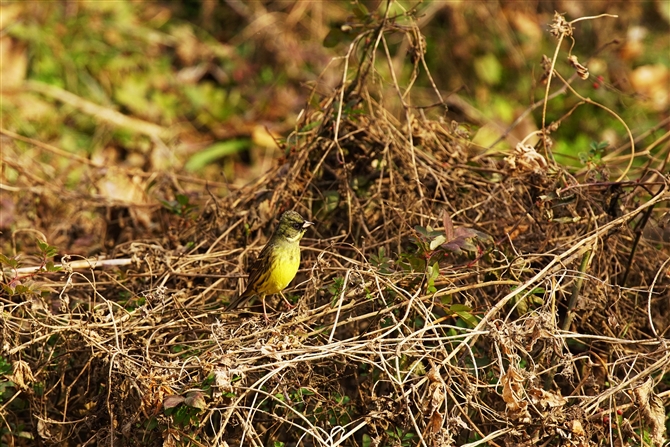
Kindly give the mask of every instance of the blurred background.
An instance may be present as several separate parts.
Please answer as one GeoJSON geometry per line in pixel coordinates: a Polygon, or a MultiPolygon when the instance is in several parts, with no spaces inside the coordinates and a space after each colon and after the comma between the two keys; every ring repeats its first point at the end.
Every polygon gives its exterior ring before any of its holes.
{"type": "MultiPolygon", "coordinates": [[[[409,16],[419,23],[428,71],[414,73],[410,62],[417,47],[401,32],[388,38],[387,46],[398,85],[412,84],[412,97],[406,100],[426,115],[460,123],[473,139],[475,151],[504,153],[542,125],[542,107],[530,108],[545,96],[546,80],[543,57],[553,58],[558,41],[548,31],[555,12],[564,13],[567,21],[603,14],[611,15],[575,23],[573,38],[563,40],[555,67],[566,79],[575,75],[565,56],[570,53],[591,70],[587,79],[571,79],[571,88],[614,112],[589,105],[577,107],[581,100],[573,94],[555,94],[547,109],[546,123],[562,118],[562,124],[552,136],[558,161],[581,169],[629,140],[616,114],[629,126],[641,150],[667,132],[670,76],[670,3],[666,1],[493,1],[489,2],[263,1],[206,0],[202,1],[28,2],[3,2],[0,8],[0,96],[3,197],[0,201],[0,229],[15,228],[22,215],[5,193],[15,187],[26,192],[44,183],[56,188],[60,199],[92,194],[103,199],[129,202],[174,201],[150,176],[155,172],[169,172],[208,182],[213,193],[222,195],[261,176],[291,147],[283,144],[307,106],[318,110],[320,100],[341,82],[347,62],[351,71],[356,64],[356,48],[346,60],[352,40],[386,15],[401,28],[409,16]],[[437,108],[433,84],[449,108],[437,108]],[[40,146],[8,136],[16,134],[51,146],[40,146]],[[122,176],[113,167],[125,169],[122,176]]],[[[388,109],[401,114],[387,57],[379,57],[374,70],[387,83],[380,85],[388,109]]],[[[566,87],[555,78],[550,93],[566,87]]]]}
{"type": "MultiPolygon", "coordinates": [[[[661,192],[670,155],[670,1],[233,1],[69,1],[0,2],[0,250],[3,339],[0,350],[0,445],[38,440],[112,446],[119,431],[129,444],[176,445],[205,407],[203,388],[248,385],[235,377],[239,358],[257,374],[280,379],[286,393],[275,394],[331,428],[370,418],[368,445],[375,430],[397,445],[417,445],[418,424],[451,425],[458,446],[485,437],[481,430],[511,436],[505,445],[535,444],[587,438],[601,439],[643,439],[632,432],[643,417],[622,395],[639,378],[666,375],[660,393],[667,389],[667,354],[662,345],[667,322],[667,256],[661,245],[670,227],[661,192]],[[280,211],[291,208],[310,211],[304,215],[319,223],[303,238],[303,271],[295,282],[303,303],[340,315],[339,301],[358,314],[327,335],[331,317],[289,321],[286,339],[219,311],[242,284],[243,273],[280,211]],[[575,405],[557,404],[532,426],[520,411],[512,431],[510,408],[523,408],[512,390],[522,382],[501,358],[534,349],[518,363],[535,369],[529,385],[544,374],[575,405]],[[480,376],[442,370],[449,383],[427,370],[437,347],[446,354],[463,329],[475,328],[481,315],[494,315],[512,297],[505,320],[457,361],[480,376]],[[334,335],[338,345],[327,358],[279,375],[272,354],[304,342],[329,345],[334,335]],[[504,159],[544,125],[552,147],[520,147],[517,160],[529,160],[527,173],[515,178],[504,159]],[[553,324],[556,304],[574,313],[574,344],[553,324]],[[449,390],[453,418],[442,421],[436,389],[449,390]],[[559,12],[574,27],[560,43],[552,30],[559,12]],[[56,271],[70,258],[81,261],[86,274],[56,271]],[[347,359],[340,350],[348,336],[362,348],[347,359]],[[112,263],[95,273],[87,260],[99,256],[112,263]],[[359,89],[338,105],[343,83],[359,89]],[[526,311],[534,306],[545,307],[538,319],[526,311]],[[559,164],[537,162],[550,152],[559,164]],[[265,336],[272,350],[257,350],[265,336]],[[195,385],[195,395],[174,398],[195,385]],[[226,366],[212,376],[209,365],[226,366]],[[556,75],[547,82],[552,58],[556,75]],[[658,234],[639,236],[655,225],[658,234]],[[365,81],[353,81],[369,67],[365,81]],[[386,398],[392,388],[399,398],[386,398]]],[[[272,381],[258,380],[264,397],[238,401],[266,426],[274,407],[264,407],[272,381]]],[[[278,405],[278,438],[291,439],[299,414],[278,405]]],[[[249,426],[241,423],[225,433],[242,433],[249,426]]]]}

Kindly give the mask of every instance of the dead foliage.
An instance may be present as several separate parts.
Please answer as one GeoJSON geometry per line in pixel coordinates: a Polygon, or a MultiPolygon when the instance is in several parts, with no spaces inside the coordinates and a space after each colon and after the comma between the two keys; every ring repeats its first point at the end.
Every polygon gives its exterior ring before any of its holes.
{"type": "MultiPolygon", "coordinates": [[[[605,438],[615,446],[640,441],[641,431],[656,445],[664,443],[663,408],[667,408],[669,289],[667,246],[642,235],[646,224],[667,210],[669,178],[652,169],[623,172],[638,181],[585,182],[552,161],[547,147],[521,145],[512,153],[482,155],[459,124],[428,116],[425,110],[411,105],[411,86],[402,88],[373,70],[372,59],[384,55],[387,36],[402,32],[412,45],[410,69],[422,71],[422,41],[415,26],[398,27],[386,17],[353,40],[347,60],[358,64],[343,67],[344,83],[304,115],[285,145],[286,157],[255,183],[218,197],[202,191],[176,201],[182,179],[165,174],[128,176],[140,185],[150,181],[175,201],[159,210],[140,196],[99,205],[109,211],[102,223],[72,216],[84,232],[116,233],[115,246],[101,262],[62,258],[63,272],[38,275],[32,287],[47,292],[2,296],[2,354],[15,365],[11,376],[27,406],[24,411],[1,412],[5,424],[22,422],[40,444],[103,445],[304,445],[595,445],[605,438]],[[296,309],[286,310],[278,297],[268,300],[276,309],[268,326],[255,307],[223,314],[224,304],[243,288],[242,269],[260,250],[280,211],[292,208],[318,223],[303,241],[302,269],[288,294],[298,299],[296,309]],[[387,81],[398,97],[388,98],[387,81]]],[[[22,199],[47,196],[50,185],[35,185],[22,199]]]]}

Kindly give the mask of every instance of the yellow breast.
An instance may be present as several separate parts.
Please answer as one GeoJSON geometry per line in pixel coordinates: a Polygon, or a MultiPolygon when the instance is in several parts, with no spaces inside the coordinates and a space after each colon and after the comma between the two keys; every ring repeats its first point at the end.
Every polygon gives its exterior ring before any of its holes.
{"type": "Polygon", "coordinates": [[[287,287],[295,276],[299,268],[300,262],[300,250],[298,244],[282,244],[282,246],[276,248],[271,270],[266,286],[262,292],[269,295],[278,293],[287,287]]]}

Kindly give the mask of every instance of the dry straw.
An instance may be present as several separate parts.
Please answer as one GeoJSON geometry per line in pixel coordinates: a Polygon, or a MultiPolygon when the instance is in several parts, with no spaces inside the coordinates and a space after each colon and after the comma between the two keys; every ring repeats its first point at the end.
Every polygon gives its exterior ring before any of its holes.
{"type": "Polygon", "coordinates": [[[428,76],[423,56],[425,44],[416,25],[385,17],[358,35],[340,62],[342,84],[315,108],[305,112],[287,144],[285,160],[257,182],[223,197],[211,197],[194,225],[174,229],[161,241],[134,240],[116,248],[114,261],[129,264],[103,270],[65,263],[65,274],[41,285],[53,293],[22,302],[2,298],[2,353],[17,361],[12,380],[25,391],[43,442],[53,445],[72,438],[77,445],[140,445],[163,442],[167,445],[271,445],[272,441],[301,446],[374,445],[446,446],[451,445],[592,445],[598,438],[613,446],[646,431],[656,446],[663,441],[663,403],[667,408],[668,394],[655,395],[653,386],[669,371],[667,254],[642,237],[641,219],[668,203],[668,178],[652,170],[635,173],[641,181],[584,183],[524,143],[505,156],[482,155],[459,125],[429,116],[444,105],[436,87],[434,108],[415,107],[412,86],[398,85],[397,68],[428,76]],[[254,308],[224,315],[224,303],[241,290],[240,268],[258,253],[278,212],[291,206],[318,224],[303,241],[303,267],[288,294],[298,297],[298,307],[286,312],[279,299],[268,302],[278,309],[268,326],[254,308]],[[451,251],[430,244],[440,232],[446,242],[471,243],[475,250],[451,251]],[[401,35],[407,44],[407,61],[392,55],[388,38],[401,35]],[[409,268],[443,250],[440,263],[409,268]],[[375,64],[375,57],[388,60],[386,73],[375,64]],[[421,240],[430,246],[426,253],[416,249],[421,240]]]}

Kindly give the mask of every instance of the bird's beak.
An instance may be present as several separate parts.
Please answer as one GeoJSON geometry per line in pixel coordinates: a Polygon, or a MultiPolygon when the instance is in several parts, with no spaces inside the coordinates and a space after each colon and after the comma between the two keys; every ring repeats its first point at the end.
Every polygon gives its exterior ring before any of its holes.
{"type": "Polygon", "coordinates": [[[302,223],[302,228],[305,229],[309,228],[309,227],[314,225],[314,222],[306,221],[304,221],[303,225],[302,223]]]}

